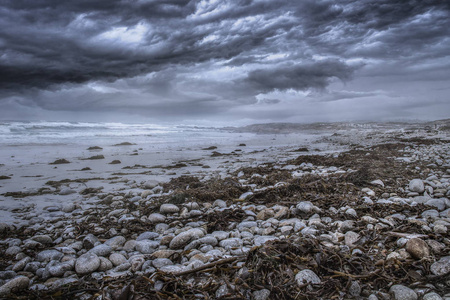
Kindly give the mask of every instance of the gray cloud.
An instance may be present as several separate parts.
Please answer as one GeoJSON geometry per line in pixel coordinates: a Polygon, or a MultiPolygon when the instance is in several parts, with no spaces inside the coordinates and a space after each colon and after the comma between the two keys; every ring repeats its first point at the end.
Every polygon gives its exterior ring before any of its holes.
{"type": "Polygon", "coordinates": [[[256,70],[249,72],[248,76],[244,81],[244,83],[254,87],[257,93],[266,93],[275,90],[286,90],[290,89],[297,90],[305,90],[310,88],[319,89],[323,89],[328,85],[331,78],[335,77],[344,80],[349,80],[354,70],[355,69],[339,61],[321,61],[313,63],[278,67],[265,70],[256,70]]]}
{"type": "MultiPolygon", "coordinates": [[[[202,116],[234,114],[240,109],[258,111],[266,107],[287,109],[285,97],[297,97],[290,105],[299,105],[312,99],[320,103],[343,102],[371,97],[412,96],[417,103],[427,101],[425,92],[412,94],[394,84],[407,81],[421,84],[425,88],[433,81],[440,81],[443,87],[449,84],[450,64],[448,58],[450,47],[450,5],[449,1],[427,0],[392,1],[384,0],[308,0],[304,1],[272,0],[205,1],[197,0],[103,0],[99,1],[3,0],[0,7],[0,100],[12,109],[18,105],[31,109],[38,107],[44,111],[117,111],[162,116],[202,116]],[[291,95],[289,91],[306,92],[291,95]]],[[[293,112],[281,112],[273,118],[284,118],[293,112]]],[[[436,93],[436,97],[444,97],[445,93],[436,93]]]]}

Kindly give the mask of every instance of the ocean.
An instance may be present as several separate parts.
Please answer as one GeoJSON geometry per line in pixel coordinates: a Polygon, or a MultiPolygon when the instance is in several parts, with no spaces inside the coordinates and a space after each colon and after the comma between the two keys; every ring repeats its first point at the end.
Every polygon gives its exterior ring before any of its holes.
{"type": "Polygon", "coordinates": [[[131,143],[140,144],[144,143],[161,144],[167,144],[185,142],[198,142],[226,138],[235,135],[219,128],[182,125],[135,124],[113,123],[89,123],[67,122],[52,122],[40,121],[38,122],[0,122],[0,145],[61,144],[69,144],[88,145],[92,144],[107,145],[126,141],[131,143]]]}

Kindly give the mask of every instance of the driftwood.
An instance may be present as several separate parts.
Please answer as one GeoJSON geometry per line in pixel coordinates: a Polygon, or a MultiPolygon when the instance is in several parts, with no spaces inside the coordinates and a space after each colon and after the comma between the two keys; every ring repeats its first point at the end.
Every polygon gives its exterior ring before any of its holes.
{"type": "Polygon", "coordinates": [[[184,271],[176,273],[172,274],[176,276],[181,276],[194,273],[207,269],[223,264],[233,262],[239,260],[243,260],[247,257],[245,256],[239,256],[237,257],[232,257],[224,259],[218,261],[203,265],[203,266],[189,270],[184,271]]]}

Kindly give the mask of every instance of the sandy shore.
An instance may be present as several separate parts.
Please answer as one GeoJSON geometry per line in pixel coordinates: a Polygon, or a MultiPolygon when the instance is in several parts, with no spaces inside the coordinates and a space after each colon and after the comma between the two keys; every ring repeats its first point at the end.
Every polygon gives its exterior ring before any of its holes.
{"type": "Polygon", "coordinates": [[[330,132],[315,132],[306,134],[268,134],[260,135],[236,133],[234,138],[226,140],[213,140],[193,144],[188,142],[172,145],[131,144],[125,140],[116,144],[98,143],[94,145],[62,144],[49,145],[45,144],[13,145],[1,149],[0,156],[2,163],[0,167],[1,175],[11,178],[0,181],[0,219],[4,222],[11,222],[18,225],[24,220],[15,212],[24,210],[38,214],[46,213],[45,207],[81,201],[80,197],[74,195],[87,188],[101,188],[104,193],[131,188],[135,192],[144,181],[153,180],[161,183],[182,175],[190,175],[205,179],[213,177],[225,177],[239,168],[277,161],[281,162],[296,157],[298,148],[305,147],[309,149],[309,153],[325,153],[346,148],[325,142],[324,137],[329,136],[330,132]],[[46,183],[51,182],[61,182],[57,190],[46,183]],[[68,163],[59,163],[63,159],[68,163]]]}

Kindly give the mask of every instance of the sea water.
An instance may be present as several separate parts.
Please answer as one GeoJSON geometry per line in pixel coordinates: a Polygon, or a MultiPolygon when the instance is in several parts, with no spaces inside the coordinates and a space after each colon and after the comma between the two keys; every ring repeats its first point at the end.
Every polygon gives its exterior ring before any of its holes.
{"type": "Polygon", "coordinates": [[[180,141],[199,141],[230,136],[229,132],[217,128],[182,125],[133,124],[115,123],[105,123],[49,122],[42,121],[38,122],[0,122],[0,145],[45,144],[70,144],[72,143],[81,145],[94,144],[108,145],[115,142],[119,143],[125,140],[131,143],[151,143],[155,144],[180,142],[180,141]]]}
{"type": "Polygon", "coordinates": [[[178,150],[193,147],[200,147],[210,144],[234,144],[234,140],[245,139],[252,134],[238,134],[218,128],[181,125],[137,124],[111,123],[93,123],[51,122],[42,121],[38,122],[0,122],[0,164],[10,164],[19,159],[21,163],[28,163],[38,160],[47,160],[55,158],[76,156],[78,152],[92,146],[98,146],[104,148],[106,153],[119,152],[119,148],[113,146],[125,142],[135,144],[137,148],[144,148],[148,151],[178,150]]]}

